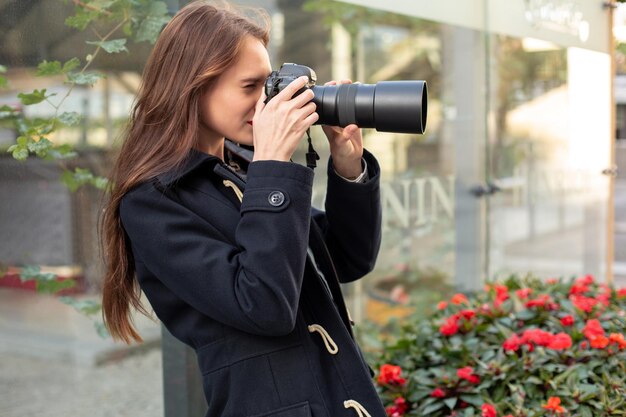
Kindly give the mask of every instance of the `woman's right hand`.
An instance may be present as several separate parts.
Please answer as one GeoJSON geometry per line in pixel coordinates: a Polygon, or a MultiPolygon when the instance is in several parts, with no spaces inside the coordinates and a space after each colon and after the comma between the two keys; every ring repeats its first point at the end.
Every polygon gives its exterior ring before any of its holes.
{"type": "Polygon", "coordinates": [[[297,96],[293,97],[296,92],[305,86],[308,81],[308,76],[303,76],[292,82],[266,104],[264,102],[266,97],[263,91],[256,105],[253,121],[253,127],[254,161],[261,160],[270,160],[289,161],[299,142],[308,128],[318,120],[319,116],[315,111],[317,106],[311,101],[315,95],[311,89],[307,89],[297,96]]]}

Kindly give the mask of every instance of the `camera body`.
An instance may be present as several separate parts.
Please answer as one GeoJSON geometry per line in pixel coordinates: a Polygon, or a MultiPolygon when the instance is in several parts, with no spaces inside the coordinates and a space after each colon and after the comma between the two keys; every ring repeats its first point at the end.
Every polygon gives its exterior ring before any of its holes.
{"type": "Polygon", "coordinates": [[[317,77],[314,70],[306,66],[285,62],[278,71],[272,71],[265,81],[264,88],[266,96],[266,103],[292,82],[305,74],[310,81],[293,95],[295,96],[310,88],[314,93],[313,101],[316,105],[316,111],[319,116],[317,124],[345,127],[352,123],[362,128],[374,128],[381,132],[414,133],[423,134],[426,126],[427,106],[427,83],[421,80],[399,81],[381,81],[376,84],[348,84],[321,86],[316,85],[317,77]]]}
{"type": "Polygon", "coordinates": [[[265,87],[266,103],[293,81],[302,76],[308,76],[309,82],[293,96],[298,95],[306,89],[314,87],[317,80],[316,73],[310,68],[306,66],[290,63],[284,63],[278,71],[272,71],[265,82],[265,87]]]}

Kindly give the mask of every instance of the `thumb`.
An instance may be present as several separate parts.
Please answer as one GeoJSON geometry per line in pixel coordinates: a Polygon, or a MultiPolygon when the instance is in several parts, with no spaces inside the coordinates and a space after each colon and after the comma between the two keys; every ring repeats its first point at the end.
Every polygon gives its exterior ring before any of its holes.
{"type": "Polygon", "coordinates": [[[354,124],[350,124],[343,129],[343,136],[346,138],[350,138],[356,133],[359,128],[358,126],[354,124]]]}

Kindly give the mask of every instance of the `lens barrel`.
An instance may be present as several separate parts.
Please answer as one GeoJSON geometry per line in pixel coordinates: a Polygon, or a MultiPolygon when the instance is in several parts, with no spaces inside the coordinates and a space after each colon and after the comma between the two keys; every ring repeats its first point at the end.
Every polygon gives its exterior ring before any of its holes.
{"type": "Polygon", "coordinates": [[[350,124],[355,124],[362,128],[374,128],[378,131],[384,132],[407,133],[424,133],[426,125],[427,113],[427,86],[425,81],[381,81],[376,84],[348,84],[321,86],[312,86],[315,95],[312,101],[318,106],[316,110],[320,117],[317,124],[322,124],[345,127],[350,124]]]}

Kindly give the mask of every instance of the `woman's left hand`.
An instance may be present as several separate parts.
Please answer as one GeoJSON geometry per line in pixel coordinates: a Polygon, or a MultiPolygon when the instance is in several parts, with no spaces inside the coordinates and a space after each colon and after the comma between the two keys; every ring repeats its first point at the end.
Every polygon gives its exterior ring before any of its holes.
{"type": "MultiPolygon", "coordinates": [[[[363,171],[361,161],[363,154],[363,145],[361,131],[359,127],[353,123],[343,128],[335,126],[331,126],[323,125],[322,128],[328,139],[330,144],[330,150],[335,171],[344,178],[351,179],[357,178],[363,171]]],[[[325,86],[331,85],[348,84],[353,82],[350,80],[346,79],[338,82],[332,81],[325,83],[325,86]]]]}

